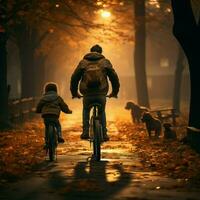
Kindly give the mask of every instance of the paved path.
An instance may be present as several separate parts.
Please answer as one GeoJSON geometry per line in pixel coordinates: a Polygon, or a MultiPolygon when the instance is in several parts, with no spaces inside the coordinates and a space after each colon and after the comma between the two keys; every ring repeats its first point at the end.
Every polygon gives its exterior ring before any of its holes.
{"type": "MultiPolygon", "coordinates": [[[[134,153],[134,147],[127,141],[112,140],[102,145],[102,162],[92,162],[90,159],[91,152],[90,145],[87,141],[80,141],[79,137],[80,133],[80,128],[70,128],[73,124],[68,123],[68,127],[64,125],[64,134],[70,134],[69,139],[65,144],[59,145],[58,152],[58,158],[56,162],[51,163],[47,161],[44,161],[31,176],[24,177],[24,179],[14,183],[5,184],[5,187],[1,188],[0,195],[1,200],[54,200],[94,199],[131,200],[167,200],[171,199],[178,200],[195,200],[200,199],[200,190],[183,186],[182,180],[176,180],[161,176],[158,172],[146,171],[145,172],[136,153],[134,153]]],[[[117,133],[117,129],[115,126],[114,122],[109,122],[109,131],[111,138],[117,133]]]]}

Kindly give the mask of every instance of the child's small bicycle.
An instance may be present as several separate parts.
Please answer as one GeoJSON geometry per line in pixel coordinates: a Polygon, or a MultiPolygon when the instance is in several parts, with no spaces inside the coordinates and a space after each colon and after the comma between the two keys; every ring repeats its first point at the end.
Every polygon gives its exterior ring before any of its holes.
{"type": "Polygon", "coordinates": [[[47,133],[46,138],[47,136],[46,141],[47,139],[46,145],[47,143],[46,150],[46,155],[50,156],[49,157],[49,160],[52,161],[57,160],[57,135],[55,125],[53,122],[49,122],[47,129],[47,133]]]}

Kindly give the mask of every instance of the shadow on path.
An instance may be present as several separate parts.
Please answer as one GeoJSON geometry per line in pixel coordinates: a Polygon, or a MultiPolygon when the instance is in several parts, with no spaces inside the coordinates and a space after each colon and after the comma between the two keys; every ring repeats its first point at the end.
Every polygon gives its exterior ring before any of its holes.
{"type": "Polygon", "coordinates": [[[113,177],[113,181],[111,177],[115,175],[111,174],[109,182],[107,178],[109,174],[105,171],[107,170],[109,162],[105,161],[97,162],[91,161],[89,162],[78,162],[74,169],[74,175],[72,180],[69,180],[67,176],[66,178],[61,170],[54,171],[50,174],[48,182],[49,186],[56,191],[59,195],[62,195],[62,199],[91,199],[110,199],[115,193],[119,192],[129,184],[131,180],[131,174],[124,172],[123,166],[119,164],[111,165],[109,167],[110,169],[114,170],[117,177],[113,177]]]}

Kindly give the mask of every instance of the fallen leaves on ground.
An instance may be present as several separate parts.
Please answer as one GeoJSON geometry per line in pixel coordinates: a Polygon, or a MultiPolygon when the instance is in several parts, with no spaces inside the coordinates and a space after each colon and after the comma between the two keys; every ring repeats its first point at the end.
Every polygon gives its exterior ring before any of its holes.
{"type": "Polygon", "coordinates": [[[160,172],[165,175],[175,178],[179,179],[192,180],[200,181],[200,175],[199,171],[200,163],[200,155],[197,153],[187,145],[182,144],[179,140],[174,141],[170,140],[165,140],[162,138],[157,139],[153,138],[150,139],[147,135],[145,128],[143,124],[136,125],[129,122],[125,122],[121,121],[116,123],[119,133],[119,137],[121,137],[125,134],[127,138],[131,140],[132,145],[137,147],[134,151],[138,153],[141,159],[141,161],[144,167],[152,170],[160,172]]]}
{"type": "MultiPolygon", "coordinates": [[[[174,178],[188,180],[200,180],[199,170],[200,164],[200,155],[198,154],[188,146],[183,144],[179,141],[168,141],[161,139],[150,139],[147,135],[144,124],[133,124],[130,122],[121,120],[117,120],[114,126],[108,122],[108,129],[111,125],[111,133],[110,131],[111,138],[110,142],[105,144],[104,147],[107,148],[112,149],[112,145],[116,141],[127,141],[127,146],[131,150],[127,152],[132,152],[139,155],[143,167],[148,170],[157,171],[174,178]]],[[[8,179],[11,179],[22,176],[32,170],[33,166],[44,161],[45,159],[45,153],[43,149],[44,137],[44,128],[42,120],[35,119],[30,121],[13,130],[5,132],[1,132],[0,143],[0,177],[2,182],[8,179]]],[[[80,144],[81,125],[76,125],[78,126],[68,128],[63,133],[66,142],[74,142],[80,144]]],[[[65,154],[70,151],[75,151],[74,146],[70,146],[66,149],[62,149],[61,155],[65,154]]],[[[180,135],[184,135],[183,129],[179,128],[180,135]]],[[[119,145],[114,148],[126,148],[119,145]]]]}
{"type": "Polygon", "coordinates": [[[2,180],[12,180],[18,177],[31,170],[34,165],[41,162],[44,158],[45,153],[42,147],[44,142],[43,130],[43,126],[42,122],[38,120],[35,120],[30,122],[25,123],[19,127],[10,131],[5,131],[0,133],[1,134],[0,141],[0,176],[2,180]]]}

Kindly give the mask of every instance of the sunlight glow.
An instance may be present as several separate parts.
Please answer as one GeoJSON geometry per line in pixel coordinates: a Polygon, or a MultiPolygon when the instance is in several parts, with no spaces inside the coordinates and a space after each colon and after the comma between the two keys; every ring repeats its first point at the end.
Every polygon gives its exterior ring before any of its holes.
{"type": "Polygon", "coordinates": [[[170,10],[172,9],[168,8],[167,7],[166,12],[170,13],[172,11],[170,10]]]}
{"type": "Polygon", "coordinates": [[[111,17],[111,12],[104,10],[102,10],[101,13],[102,18],[107,18],[111,17]]]}
{"type": "Polygon", "coordinates": [[[121,174],[115,169],[107,169],[106,172],[106,176],[107,182],[110,182],[108,183],[112,182],[113,182],[113,183],[118,181],[120,177],[121,174]]]}
{"type": "Polygon", "coordinates": [[[158,0],[149,0],[148,3],[150,6],[153,6],[157,8],[160,8],[160,4],[159,4],[158,0]]]}
{"type": "Polygon", "coordinates": [[[149,0],[149,4],[151,5],[155,5],[159,3],[158,2],[157,0],[149,0]]]}
{"type": "Polygon", "coordinates": [[[103,3],[100,1],[99,0],[96,4],[99,6],[101,6],[103,3]]]}
{"type": "Polygon", "coordinates": [[[158,4],[157,3],[156,8],[160,8],[160,5],[158,4]]]}
{"type": "Polygon", "coordinates": [[[52,28],[50,28],[49,31],[49,33],[54,33],[54,29],[52,28]]]}

